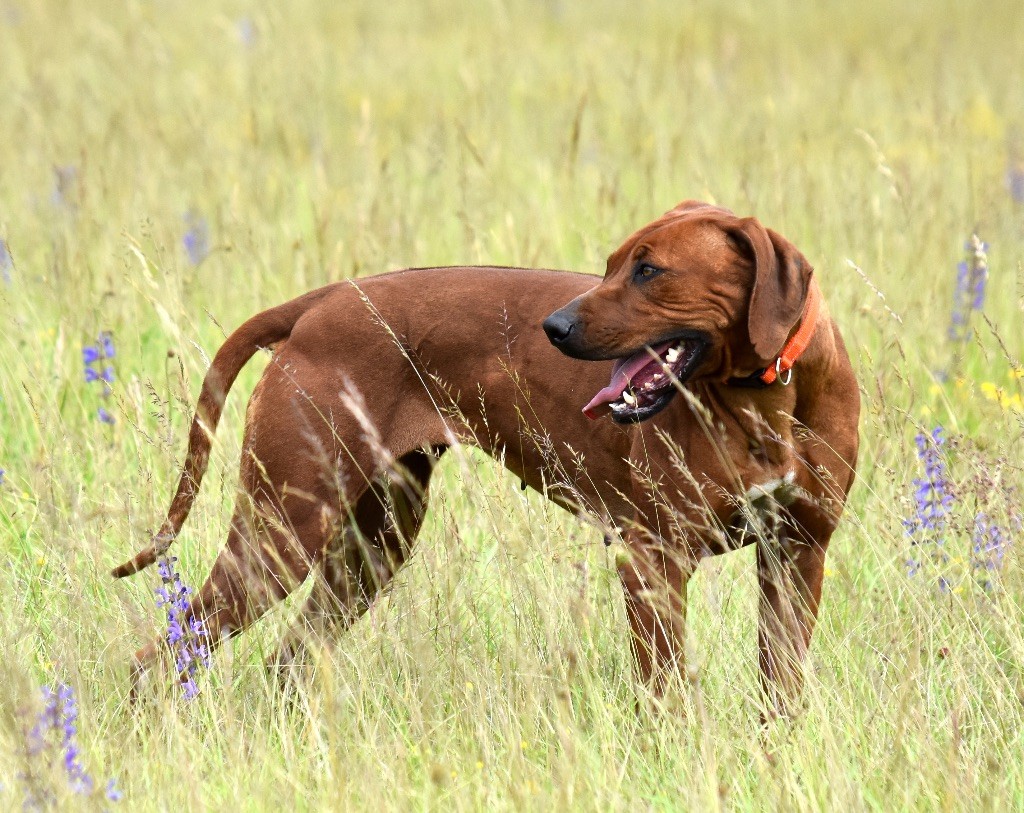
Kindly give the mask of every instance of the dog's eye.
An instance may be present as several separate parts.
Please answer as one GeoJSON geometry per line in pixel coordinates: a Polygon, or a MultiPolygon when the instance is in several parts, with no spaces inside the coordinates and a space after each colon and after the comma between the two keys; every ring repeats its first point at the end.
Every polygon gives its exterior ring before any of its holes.
{"type": "Polygon", "coordinates": [[[637,281],[645,281],[663,273],[663,269],[658,268],[648,264],[639,264],[634,271],[634,279],[637,281]]]}

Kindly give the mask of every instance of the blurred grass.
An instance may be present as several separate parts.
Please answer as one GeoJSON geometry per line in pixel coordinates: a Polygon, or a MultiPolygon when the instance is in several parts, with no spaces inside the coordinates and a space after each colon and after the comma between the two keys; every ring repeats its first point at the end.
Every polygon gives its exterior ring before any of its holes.
{"type": "MultiPolygon", "coordinates": [[[[1024,154],[1024,20],[1017,3],[609,3],[344,3],[0,2],[0,233],[15,261],[0,289],[0,467],[6,470],[0,493],[0,806],[20,807],[24,726],[41,684],[64,678],[80,693],[83,760],[99,781],[117,776],[128,809],[982,809],[1019,809],[1024,801],[1020,529],[995,592],[986,597],[967,580],[948,596],[905,574],[915,431],[940,423],[971,439],[953,453],[964,516],[988,476],[1019,490],[1023,418],[1010,399],[1021,393],[1024,209],[1007,194],[1005,171],[1024,154]],[[186,706],[166,690],[152,706],[132,712],[123,705],[129,654],[158,629],[151,574],[116,584],[105,575],[159,523],[176,476],[197,384],[222,337],[251,313],[324,282],[411,265],[487,262],[602,271],[605,255],[632,230],[687,196],[708,199],[758,217],[796,242],[815,266],[862,378],[864,406],[861,476],[831,551],[821,621],[811,652],[805,714],[762,734],[757,725],[754,574],[749,550],[704,564],[691,593],[691,656],[699,679],[686,690],[687,717],[639,715],[612,555],[591,532],[471,453],[445,463],[417,555],[388,596],[347,637],[326,645],[303,689],[283,696],[259,666],[290,615],[286,607],[221,654],[199,700],[186,706]],[[972,229],[992,246],[986,312],[947,383],[934,378],[953,355],[946,336],[956,263],[972,229]],[[113,429],[97,423],[98,389],[83,384],[80,349],[108,328],[117,342],[113,429]],[[190,211],[209,224],[211,254],[194,266],[181,243],[190,211]]],[[[226,533],[244,402],[262,366],[254,361],[232,395],[203,493],[176,549],[189,582],[203,578],[226,533]]],[[[1020,491],[995,506],[1005,521],[1020,491]]]]}

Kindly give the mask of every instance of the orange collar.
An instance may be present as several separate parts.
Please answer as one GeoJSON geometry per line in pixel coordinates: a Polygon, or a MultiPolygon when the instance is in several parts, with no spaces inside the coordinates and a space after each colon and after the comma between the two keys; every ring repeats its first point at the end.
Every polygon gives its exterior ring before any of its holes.
{"type": "Polygon", "coordinates": [[[821,296],[817,285],[811,280],[800,325],[797,330],[787,341],[774,364],[766,368],[760,376],[761,380],[768,386],[778,379],[786,386],[790,381],[792,368],[809,345],[816,328],[821,296]]]}
{"type": "Polygon", "coordinates": [[[816,283],[812,280],[809,287],[800,324],[796,332],[791,335],[776,358],[774,363],[748,377],[729,379],[728,383],[733,386],[758,388],[768,386],[779,380],[784,385],[788,385],[791,379],[791,370],[799,358],[806,350],[810,343],[816,328],[821,301],[821,295],[816,283]]]}

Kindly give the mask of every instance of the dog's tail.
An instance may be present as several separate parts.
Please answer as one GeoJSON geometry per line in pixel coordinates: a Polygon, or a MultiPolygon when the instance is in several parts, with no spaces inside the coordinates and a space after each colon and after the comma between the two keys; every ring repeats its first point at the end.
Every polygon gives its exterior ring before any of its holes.
{"type": "Polygon", "coordinates": [[[226,395],[242,368],[258,350],[288,338],[300,317],[338,286],[328,285],[253,316],[232,333],[219,349],[203,382],[195,414],[191,425],[187,453],[176,491],[161,529],[149,545],[130,560],[113,569],[114,578],[129,576],[150,565],[163,555],[179,532],[190,511],[208,463],[213,435],[221,414],[226,395]]]}

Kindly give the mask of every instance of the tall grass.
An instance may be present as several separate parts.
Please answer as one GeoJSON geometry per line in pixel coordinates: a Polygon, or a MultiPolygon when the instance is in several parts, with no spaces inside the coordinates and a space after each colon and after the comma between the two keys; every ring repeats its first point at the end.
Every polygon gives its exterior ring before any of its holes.
{"type": "MultiPolygon", "coordinates": [[[[1004,185],[1024,131],[1024,18],[1017,3],[656,3],[569,2],[219,3],[0,1],[0,235],[13,259],[0,279],[0,711],[0,807],[17,809],[25,799],[26,743],[44,684],[76,687],[81,762],[100,779],[116,777],[126,809],[1019,809],[1024,803],[1024,591],[1019,514],[1024,413],[1020,408],[1024,291],[1024,211],[1004,185]],[[633,229],[688,196],[713,200],[780,230],[811,258],[864,385],[860,478],[832,548],[802,715],[762,731],[755,663],[756,584],[751,550],[702,564],[691,599],[685,715],[639,712],[613,555],[597,535],[468,450],[445,458],[416,554],[391,590],[347,636],[318,644],[308,672],[286,692],[261,667],[296,609],[293,601],[216,656],[198,699],[185,703],[174,686],[153,686],[153,702],[129,709],[126,665],[135,647],[159,632],[155,572],[114,583],[106,574],[158,525],[175,481],[198,383],[222,337],[251,313],[324,282],[412,265],[486,262],[602,271],[604,256],[633,229]],[[958,511],[946,544],[953,568],[969,559],[975,502],[987,495],[1012,539],[998,578],[987,592],[969,577],[944,593],[927,574],[907,575],[917,432],[945,426],[958,511]],[[959,351],[945,338],[962,245],[975,231],[989,244],[988,296],[959,351]],[[81,349],[105,329],[118,342],[111,398],[83,382],[81,349]],[[113,426],[96,420],[101,405],[116,417],[113,426]]],[[[243,406],[262,364],[254,361],[231,395],[204,490],[176,550],[187,581],[199,584],[223,540],[233,498],[243,406]]],[[[80,806],[56,763],[44,779],[59,806],[80,806]]]]}

